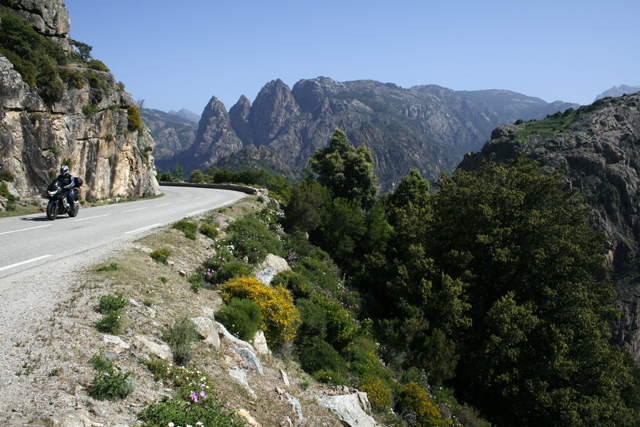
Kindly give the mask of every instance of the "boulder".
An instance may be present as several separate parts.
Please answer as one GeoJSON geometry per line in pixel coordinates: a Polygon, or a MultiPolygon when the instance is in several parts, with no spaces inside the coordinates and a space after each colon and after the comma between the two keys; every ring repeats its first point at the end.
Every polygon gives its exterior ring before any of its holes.
{"type": "Polygon", "coordinates": [[[217,349],[219,349],[221,344],[220,341],[218,329],[216,328],[215,321],[208,317],[196,317],[191,319],[194,323],[196,325],[196,329],[200,336],[200,337],[204,339],[204,342],[212,346],[217,349]]]}
{"type": "Polygon", "coordinates": [[[135,337],[136,343],[138,348],[142,348],[149,353],[153,354],[161,359],[169,361],[173,360],[172,359],[172,353],[168,345],[164,343],[159,344],[144,336],[136,335],[135,337]]]}
{"type": "Polygon", "coordinates": [[[245,371],[241,369],[229,369],[228,374],[235,380],[239,383],[249,392],[251,396],[255,398],[256,397],[256,393],[250,387],[247,380],[245,371]]]}
{"type": "Polygon", "coordinates": [[[213,321],[214,324],[218,331],[222,334],[224,339],[230,343],[233,344],[250,349],[253,353],[254,349],[251,344],[239,339],[235,337],[227,331],[225,327],[220,322],[213,321]]]}
{"type": "Polygon", "coordinates": [[[251,369],[258,371],[260,374],[264,374],[262,365],[260,361],[252,351],[247,348],[236,348],[235,351],[251,369]]]}
{"type": "Polygon", "coordinates": [[[263,355],[271,355],[271,351],[269,350],[266,339],[262,330],[259,330],[255,335],[253,340],[253,344],[255,349],[258,354],[263,355]]]}
{"type": "Polygon", "coordinates": [[[126,343],[118,336],[108,335],[106,333],[103,337],[103,341],[107,344],[112,344],[114,353],[119,354],[131,347],[126,343]]]}
{"type": "Polygon", "coordinates": [[[57,414],[53,418],[53,427],[92,427],[96,425],[91,419],[89,415],[88,411],[83,409],[79,410],[69,409],[57,414]]]}
{"type": "Polygon", "coordinates": [[[318,399],[318,403],[322,406],[327,408],[335,412],[343,423],[351,427],[372,427],[376,426],[375,420],[364,411],[370,410],[370,405],[366,393],[358,392],[353,394],[334,396],[328,396],[318,399]]]}
{"type": "Polygon", "coordinates": [[[287,373],[282,369],[280,369],[280,373],[282,380],[286,387],[289,387],[290,385],[290,384],[287,373]]]}
{"type": "Polygon", "coordinates": [[[237,411],[237,414],[242,417],[249,426],[254,427],[262,427],[261,424],[256,421],[246,410],[242,409],[241,409],[237,411]]]}
{"type": "Polygon", "coordinates": [[[291,405],[293,410],[296,414],[297,415],[299,420],[303,420],[304,418],[302,412],[301,405],[297,398],[288,393],[285,393],[286,396],[288,400],[291,405]]]}
{"type": "Polygon", "coordinates": [[[280,257],[273,254],[268,254],[264,261],[257,266],[255,270],[255,276],[262,284],[269,285],[274,276],[278,273],[282,271],[291,270],[291,269],[286,260],[280,257]]]}

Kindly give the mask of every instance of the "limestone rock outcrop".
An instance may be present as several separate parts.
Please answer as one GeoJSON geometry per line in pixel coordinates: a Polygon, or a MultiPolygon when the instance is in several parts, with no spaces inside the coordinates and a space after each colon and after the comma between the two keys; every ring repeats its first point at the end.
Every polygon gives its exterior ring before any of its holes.
{"type": "MultiPolygon", "coordinates": [[[[155,177],[154,159],[151,153],[155,145],[147,128],[143,127],[133,131],[128,128],[128,109],[134,105],[131,95],[124,91],[124,84],[116,82],[111,73],[92,69],[81,63],[70,63],[64,71],[70,78],[63,78],[64,94],[55,102],[41,98],[36,87],[30,87],[6,57],[0,55],[0,169],[11,172],[15,176],[13,184],[23,199],[38,198],[57,174],[62,163],[70,165],[72,175],[81,177],[85,181],[80,194],[85,198],[154,195],[160,193],[155,177]]],[[[69,17],[62,0],[23,0],[10,2],[18,15],[22,17],[44,35],[59,41],[65,39],[70,27],[69,17]]]]}

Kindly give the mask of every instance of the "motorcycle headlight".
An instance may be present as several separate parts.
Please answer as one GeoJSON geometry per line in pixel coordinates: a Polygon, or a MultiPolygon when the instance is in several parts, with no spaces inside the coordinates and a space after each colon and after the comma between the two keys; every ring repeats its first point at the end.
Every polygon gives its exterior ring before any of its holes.
{"type": "Polygon", "coordinates": [[[57,190],[53,191],[48,191],[48,195],[51,196],[55,195],[57,192],[57,190]]]}

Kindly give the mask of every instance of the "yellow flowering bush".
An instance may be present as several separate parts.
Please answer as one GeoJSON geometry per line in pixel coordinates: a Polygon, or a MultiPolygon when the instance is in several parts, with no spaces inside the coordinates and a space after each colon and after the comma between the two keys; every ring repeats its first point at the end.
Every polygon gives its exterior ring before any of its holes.
{"type": "Polygon", "coordinates": [[[268,344],[274,345],[289,341],[295,337],[300,321],[300,315],[295,306],[290,292],[282,286],[268,287],[263,284],[253,277],[238,277],[228,282],[222,289],[222,297],[227,304],[234,298],[250,299],[259,305],[262,311],[262,322],[259,327],[264,331],[268,344]]]}
{"type": "Polygon", "coordinates": [[[371,375],[367,375],[359,381],[359,390],[367,393],[368,399],[374,409],[385,411],[390,410],[392,399],[392,395],[390,387],[379,377],[371,375]]]}
{"type": "Polygon", "coordinates": [[[400,392],[397,402],[402,411],[411,411],[416,414],[417,422],[417,427],[434,427],[443,425],[443,420],[434,402],[429,397],[426,391],[415,382],[411,382],[404,387],[400,392]]]}

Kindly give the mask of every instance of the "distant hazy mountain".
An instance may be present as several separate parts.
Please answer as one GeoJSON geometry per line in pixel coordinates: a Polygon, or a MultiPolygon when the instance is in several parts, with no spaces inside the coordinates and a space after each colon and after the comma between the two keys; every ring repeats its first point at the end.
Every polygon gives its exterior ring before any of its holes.
{"type": "Polygon", "coordinates": [[[458,92],[435,85],[421,86],[404,89],[394,84],[368,80],[347,82],[336,82],[329,78],[301,80],[291,89],[279,79],[269,83],[260,91],[253,104],[244,96],[228,111],[214,96],[204,110],[195,140],[191,147],[175,156],[166,163],[179,162],[186,172],[198,168],[204,170],[248,146],[265,147],[296,176],[300,176],[309,158],[317,148],[327,146],[336,127],[344,130],[355,147],[365,144],[371,149],[381,191],[389,191],[412,169],[417,169],[425,178],[434,179],[443,171],[452,170],[466,152],[478,150],[490,137],[491,132],[496,126],[518,120],[542,119],[547,115],[578,105],[559,102],[551,104],[539,99],[504,90],[493,90],[470,92],[458,92]]]}
{"type": "Polygon", "coordinates": [[[177,112],[173,110],[169,110],[168,114],[176,115],[186,119],[192,122],[198,123],[200,119],[199,115],[191,111],[184,108],[182,108],[177,112]]]}
{"type": "Polygon", "coordinates": [[[621,96],[626,93],[627,94],[632,94],[640,91],[640,86],[631,86],[622,84],[618,87],[615,86],[605,91],[597,96],[594,101],[607,97],[616,97],[621,96]]]}
{"type": "Polygon", "coordinates": [[[166,170],[164,162],[179,153],[190,147],[194,140],[197,126],[194,122],[175,114],[166,113],[160,110],[148,109],[141,109],[141,115],[145,124],[150,128],[152,136],[156,144],[153,154],[159,169],[166,170]]]}

